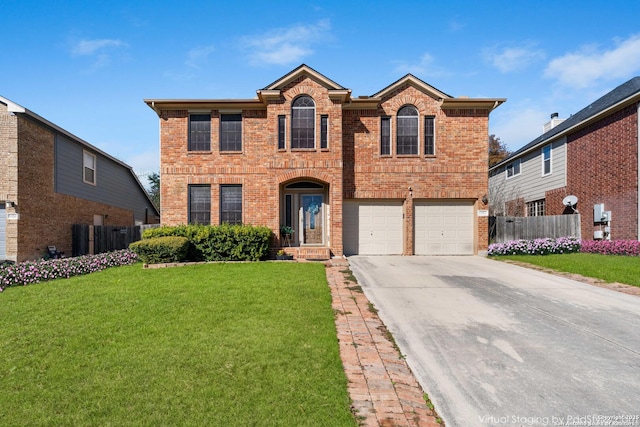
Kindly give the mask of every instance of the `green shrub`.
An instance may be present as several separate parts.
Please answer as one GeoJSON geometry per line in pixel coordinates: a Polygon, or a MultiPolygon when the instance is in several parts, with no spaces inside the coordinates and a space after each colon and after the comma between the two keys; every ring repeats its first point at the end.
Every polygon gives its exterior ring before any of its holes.
{"type": "Polygon", "coordinates": [[[255,261],[266,259],[268,254],[269,244],[272,237],[272,232],[268,227],[260,226],[223,224],[218,226],[192,224],[169,227],[162,227],[145,230],[142,237],[146,239],[169,236],[178,236],[187,238],[190,243],[187,258],[193,261],[255,261]]]}
{"type": "Polygon", "coordinates": [[[136,253],[143,262],[147,264],[178,262],[184,261],[187,257],[189,246],[189,239],[179,236],[164,236],[141,240],[133,243],[129,247],[130,250],[136,253]]]}

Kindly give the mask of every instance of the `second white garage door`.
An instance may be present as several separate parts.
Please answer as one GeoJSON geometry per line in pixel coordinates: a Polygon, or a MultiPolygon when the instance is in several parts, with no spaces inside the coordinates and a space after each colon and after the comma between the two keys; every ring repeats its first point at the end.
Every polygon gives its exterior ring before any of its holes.
{"type": "Polygon", "coordinates": [[[350,255],[358,254],[365,255],[398,255],[403,253],[403,236],[402,201],[388,201],[362,202],[350,201],[343,204],[343,241],[345,254],[350,255]]]}
{"type": "Polygon", "coordinates": [[[474,255],[474,213],[473,202],[456,201],[446,202],[440,201],[438,202],[416,202],[414,210],[415,228],[415,255],[474,255]]]}

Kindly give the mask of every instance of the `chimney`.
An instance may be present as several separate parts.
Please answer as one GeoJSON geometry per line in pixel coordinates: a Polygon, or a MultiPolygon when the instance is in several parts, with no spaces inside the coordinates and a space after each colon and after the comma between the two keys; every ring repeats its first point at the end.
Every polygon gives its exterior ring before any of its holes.
{"type": "Polygon", "coordinates": [[[555,112],[550,115],[550,121],[544,124],[543,127],[543,134],[547,132],[561,123],[566,119],[559,119],[559,113],[555,112]]]}

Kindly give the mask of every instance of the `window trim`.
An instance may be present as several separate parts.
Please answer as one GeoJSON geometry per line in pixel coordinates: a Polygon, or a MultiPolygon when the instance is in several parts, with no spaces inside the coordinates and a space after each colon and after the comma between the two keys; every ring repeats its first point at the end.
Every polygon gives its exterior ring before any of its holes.
{"type": "MultiPolygon", "coordinates": [[[[243,143],[244,123],[243,125],[244,118],[241,113],[220,113],[219,118],[219,151],[222,153],[242,153],[244,145],[243,143]],[[223,116],[239,116],[240,118],[239,122],[240,122],[240,150],[223,149],[223,116]]],[[[230,122],[234,122],[238,120],[234,120],[230,122]]]]}
{"type": "Polygon", "coordinates": [[[306,94],[302,94],[294,99],[291,104],[291,137],[290,146],[291,150],[304,151],[315,151],[317,147],[316,134],[317,123],[316,122],[316,102],[310,95],[306,94]],[[294,125],[296,118],[293,113],[297,110],[313,110],[312,118],[313,116],[313,122],[311,132],[313,139],[313,147],[294,147],[294,142],[297,140],[294,136],[294,125]],[[306,98],[310,99],[313,104],[313,107],[295,107],[294,104],[297,101],[302,98],[306,98]]]}
{"type": "Polygon", "coordinates": [[[506,175],[506,179],[510,179],[519,175],[520,175],[521,171],[521,160],[522,159],[518,158],[506,165],[505,171],[506,175]],[[517,173],[514,171],[516,163],[517,165],[517,173]],[[511,168],[511,172],[510,174],[510,170],[511,168]]]}
{"type": "Polygon", "coordinates": [[[243,188],[242,184],[220,184],[219,191],[219,224],[227,223],[232,225],[237,224],[243,224],[244,207],[243,188]],[[223,188],[240,188],[240,222],[233,222],[223,221],[223,188]]]}
{"type": "Polygon", "coordinates": [[[534,201],[526,202],[526,213],[527,217],[544,216],[546,215],[546,199],[539,199],[534,201]],[[533,215],[530,214],[533,213],[533,215]]]}
{"type": "Polygon", "coordinates": [[[551,174],[552,172],[552,144],[548,144],[541,148],[542,170],[542,176],[546,176],[551,174]],[[548,173],[546,170],[546,166],[548,163],[548,173]],[[548,152],[548,158],[545,157],[548,152]]]}
{"type": "MultiPolygon", "coordinates": [[[[197,112],[190,112],[188,116],[187,151],[190,152],[211,152],[211,129],[212,115],[211,113],[197,112]],[[196,142],[192,142],[192,126],[193,120],[191,118],[195,116],[209,116],[208,148],[209,149],[194,149],[193,146],[196,142]]],[[[206,120],[202,120],[202,122],[206,122],[206,120]]]]}
{"type": "Polygon", "coordinates": [[[201,222],[197,222],[197,224],[207,225],[211,225],[211,211],[212,213],[211,206],[211,184],[188,184],[188,197],[187,214],[187,218],[188,224],[196,223],[192,219],[194,213],[207,212],[205,211],[192,211],[192,205],[191,207],[192,199],[192,191],[191,193],[192,188],[208,188],[209,191],[207,193],[209,197],[208,223],[201,222]]]}
{"type": "MultiPolygon", "coordinates": [[[[420,140],[420,113],[418,109],[414,105],[410,104],[406,104],[398,109],[396,116],[396,129],[395,142],[396,148],[395,152],[396,156],[420,156],[421,151],[420,140]],[[416,123],[415,148],[415,152],[409,153],[400,153],[399,147],[400,129],[400,121],[401,117],[403,120],[408,119],[415,119],[416,123]],[[403,109],[407,107],[411,107],[416,113],[416,115],[402,116],[398,113],[403,109]]],[[[413,135],[409,136],[413,139],[413,135]]]]}
{"type": "Polygon", "coordinates": [[[97,185],[97,156],[94,154],[86,150],[83,150],[83,167],[82,174],[83,182],[90,185],[97,185]],[[89,167],[86,162],[87,156],[92,159],[93,163],[93,168],[89,167]],[[87,180],[86,174],[87,170],[92,170],[92,180],[87,180]]]}
{"type": "Polygon", "coordinates": [[[436,133],[435,120],[435,116],[430,116],[426,115],[428,116],[424,116],[424,155],[429,157],[436,156],[436,133]],[[428,145],[426,139],[430,137],[431,139],[429,146],[431,147],[431,152],[427,152],[428,145]],[[431,125],[431,133],[427,133],[427,125],[429,121],[431,125]]]}

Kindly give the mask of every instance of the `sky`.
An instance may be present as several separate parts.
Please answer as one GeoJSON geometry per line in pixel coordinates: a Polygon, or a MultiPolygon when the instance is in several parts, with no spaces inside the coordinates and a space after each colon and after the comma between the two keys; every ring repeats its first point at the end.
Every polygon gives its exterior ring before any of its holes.
{"type": "Polygon", "coordinates": [[[3,35],[0,47],[0,94],[132,166],[139,177],[159,170],[159,119],[142,99],[254,98],[256,93],[303,63],[352,91],[352,96],[372,95],[409,73],[451,96],[507,98],[507,102],[491,113],[489,133],[497,136],[512,152],[539,136],[551,113],[557,112],[562,119],[571,116],[612,89],[640,73],[640,1],[527,1],[345,1],[195,1],[64,1],[0,0],[0,25],[3,35]]]}

